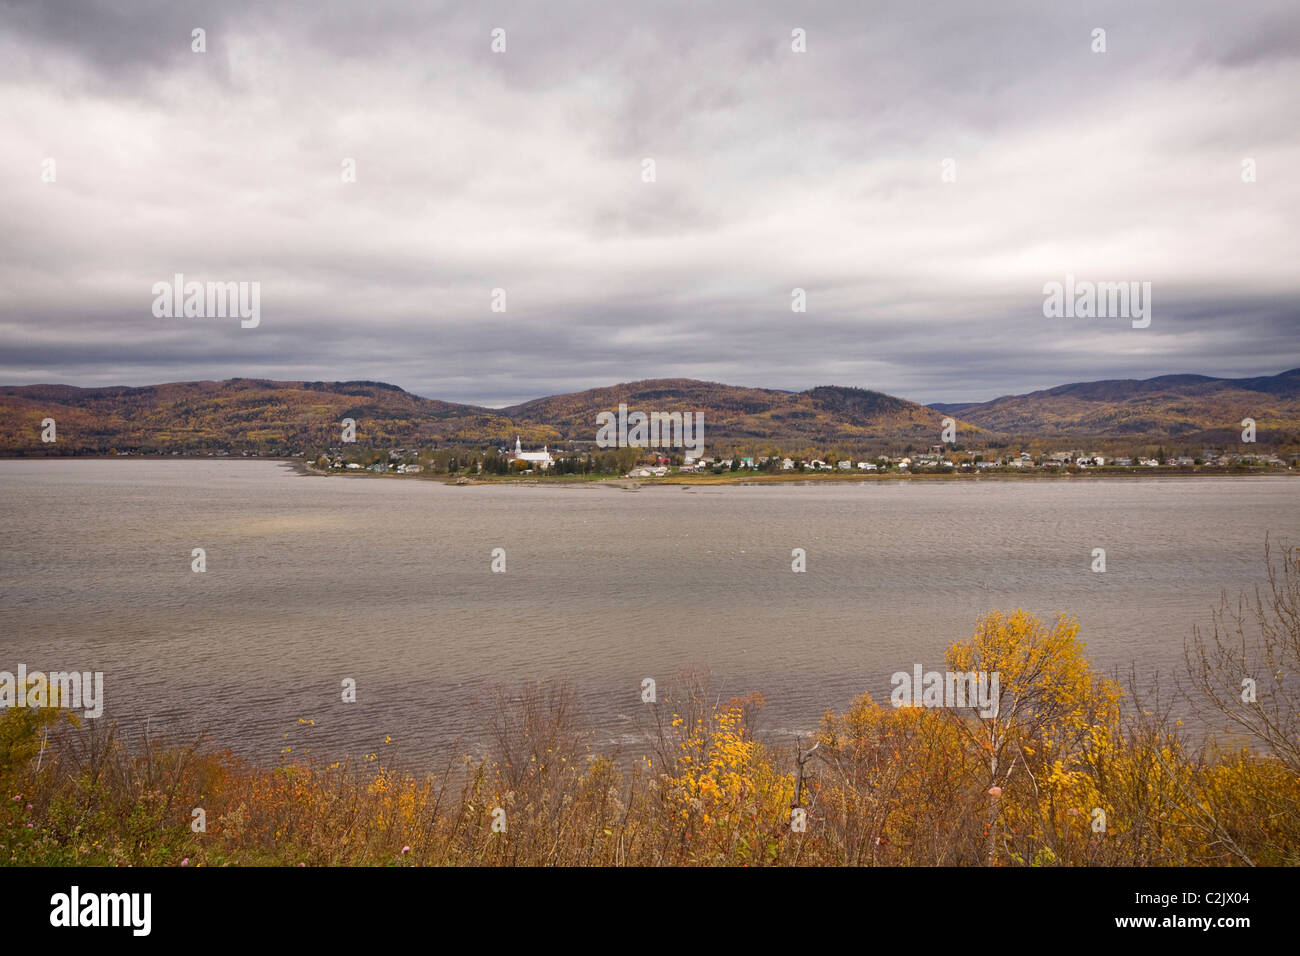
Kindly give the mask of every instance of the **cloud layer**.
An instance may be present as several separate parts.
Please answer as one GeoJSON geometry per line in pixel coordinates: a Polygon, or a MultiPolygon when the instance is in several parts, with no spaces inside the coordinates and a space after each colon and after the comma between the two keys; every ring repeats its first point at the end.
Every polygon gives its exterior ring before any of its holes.
{"type": "Polygon", "coordinates": [[[1254,376],[1300,365],[1300,186],[1292,172],[1300,166],[1300,7],[1252,0],[1246,3],[1098,3],[1082,11],[1044,4],[671,3],[621,8],[607,4],[210,4],[15,3],[0,5],[0,208],[0,383],[138,384],[203,378],[378,379],[445,400],[494,405],[637,378],[681,376],[796,390],[828,383],[874,388],[922,401],[970,401],[1073,381],[1185,372],[1254,376]],[[1153,324],[1137,331],[1125,320],[1044,318],[1042,286],[1065,277],[1153,283],[1153,324]],[[180,271],[189,279],[261,282],[262,321],[155,318],[150,287],[180,271]],[[807,312],[791,312],[793,288],[806,289],[807,312]],[[192,29],[206,31],[206,53],[191,52],[192,29]],[[506,312],[490,311],[494,288],[506,289],[506,312]],[[791,50],[793,29],[806,31],[806,53],[791,50]],[[505,53],[490,49],[496,27],[505,29],[505,53]],[[1244,159],[1255,162],[1257,181],[1242,182],[1244,159]],[[1092,52],[1097,27],[1105,29],[1106,53],[1092,52]],[[346,158],[355,160],[355,184],[340,175],[346,158]],[[643,182],[643,160],[655,161],[655,182],[643,182]]]}

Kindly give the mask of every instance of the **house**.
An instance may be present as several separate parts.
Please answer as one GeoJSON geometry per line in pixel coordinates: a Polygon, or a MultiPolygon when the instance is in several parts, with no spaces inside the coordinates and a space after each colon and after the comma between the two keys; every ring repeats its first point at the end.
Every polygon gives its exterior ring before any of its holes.
{"type": "Polygon", "coordinates": [[[1116,457],[1113,461],[1113,465],[1120,467],[1128,467],[1133,465],[1133,459],[1130,457],[1116,457]]]}
{"type": "Polygon", "coordinates": [[[864,461],[857,462],[858,469],[865,471],[877,471],[877,466],[874,462],[864,461]]]}
{"type": "Polygon", "coordinates": [[[837,462],[837,467],[841,470],[851,470],[853,466],[852,461],[846,460],[837,462]]]}
{"type": "Polygon", "coordinates": [[[793,460],[789,458],[783,458],[781,466],[783,470],[794,470],[795,464],[793,460]]]}
{"type": "Polygon", "coordinates": [[[1190,457],[1183,456],[1171,460],[1169,464],[1182,467],[1190,467],[1195,464],[1195,460],[1190,457]]]}
{"type": "Polygon", "coordinates": [[[382,462],[379,462],[369,466],[368,470],[377,473],[386,473],[388,470],[388,465],[382,462]]]}
{"type": "Polygon", "coordinates": [[[1140,466],[1147,467],[1157,467],[1161,464],[1157,459],[1151,458],[1140,458],[1138,462],[1140,466]]]}
{"type": "Polygon", "coordinates": [[[550,469],[555,462],[549,451],[546,445],[541,452],[523,452],[521,446],[519,438],[517,435],[514,451],[509,462],[520,461],[526,462],[530,468],[539,468],[543,470],[550,469]]]}
{"type": "Polygon", "coordinates": [[[399,465],[396,470],[400,474],[407,474],[418,473],[422,471],[422,465],[416,464],[409,464],[407,465],[399,465]]]}
{"type": "Polygon", "coordinates": [[[358,463],[353,462],[346,465],[346,470],[362,470],[363,466],[358,463]]]}

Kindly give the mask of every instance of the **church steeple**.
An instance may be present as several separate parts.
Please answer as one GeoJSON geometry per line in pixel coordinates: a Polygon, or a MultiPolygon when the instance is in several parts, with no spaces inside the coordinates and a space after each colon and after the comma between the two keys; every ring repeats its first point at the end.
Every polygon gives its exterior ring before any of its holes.
{"type": "Polygon", "coordinates": [[[515,452],[516,456],[522,455],[522,451],[519,436],[517,435],[516,439],[515,452]]]}

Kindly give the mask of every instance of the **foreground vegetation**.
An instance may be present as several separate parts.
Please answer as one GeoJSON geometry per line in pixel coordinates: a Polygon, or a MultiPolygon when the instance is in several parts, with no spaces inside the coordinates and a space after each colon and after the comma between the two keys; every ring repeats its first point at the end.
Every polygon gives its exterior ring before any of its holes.
{"type": "Polygon", "coordinates": [[[485,729],[489,754],[422,775],[398,769],[370,753],[356,763],[295,762],[264,769],[201,745],[127,747],[112,731],[53,710],[7,709],[0,718],[0,863],[12,865],[1180,865],[1294,865],[1300,862],[1300,720],[1295,681],[1300,668],[1300,558],[1290,549],[1269,566],[1268,585],[1249,599],[1221,606],[1208,633],[1195,635],[1187,644],[1187,675],[1179,685],[1235,729],[1233,740],[1190,740],[1157,688],[1124,687],[1089,667],[1072,620],[1042,621],[1021,611],[989,614],[946,653],[950,670],[999,672],[998,714],[982,719],[972,710],[889,706],[862,695],[844,714],[827,713],[815,735],[787,749],[760,733],[761,697],[718,702],[703,679],[684,675],[666,699],[645,706],[643,749],[636,760],[592,753],[566,687],[536,686],[502,695],[485,729]],[[197,833],[196,808],[202,808],[206,829],[197,833]],[[1244,692],[1243,674],[1258,684],[1244,692]]]}

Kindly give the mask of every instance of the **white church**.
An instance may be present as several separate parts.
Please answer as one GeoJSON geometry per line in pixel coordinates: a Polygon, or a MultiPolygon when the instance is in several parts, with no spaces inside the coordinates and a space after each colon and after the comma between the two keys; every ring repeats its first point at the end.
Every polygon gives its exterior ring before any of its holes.
{"type": "Polygon", "coordinates": [[[514,452],[510,459],[511,462],[520,461],[528,463],[529,467],[544,470],[548,469],[555,463],[546,445],[541,452],[523,452],[521,446],[519,438],[517,435],[514,452]]]}

